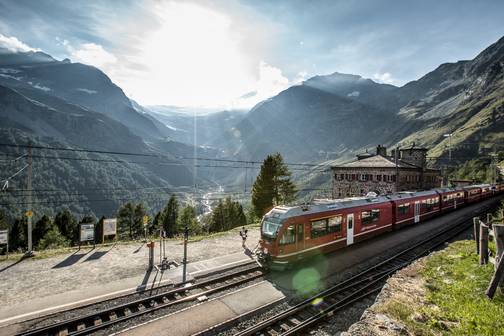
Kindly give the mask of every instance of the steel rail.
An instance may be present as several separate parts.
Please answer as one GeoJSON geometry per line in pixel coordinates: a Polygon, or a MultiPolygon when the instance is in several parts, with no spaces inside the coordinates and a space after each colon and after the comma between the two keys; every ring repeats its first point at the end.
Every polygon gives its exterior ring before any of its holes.
{"type": "Polygon", "coordinates": [[[66,335],[84,335],[127,320],[132,318],[182,303],[196,300],[200,297],[206,296],[253,280],[263,276],[264,272],[257,264],[256,266],[226,274],[215,278],[202,281],[198,283],[194,283],[184,287],[180,287],[121,304],[84,315],[32,329],[26,330],[15,335],[20,336],[51,335],[57,335],[62,332],[66,335]]]}

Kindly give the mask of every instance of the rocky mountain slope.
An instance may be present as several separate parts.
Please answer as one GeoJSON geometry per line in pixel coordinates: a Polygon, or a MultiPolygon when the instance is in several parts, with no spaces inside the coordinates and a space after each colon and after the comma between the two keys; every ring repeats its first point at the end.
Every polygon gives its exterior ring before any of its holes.
{"type": "Polygon", "coordinates": [[[468,157],[503,149],[504,131],[504,37],[471,60],[443,64],[418,80],[410,82],[401,87],[377,83],[359,76],[336,73],[326,76],[316,76],[273,97],[256,105],[236,127],[241,135],[241,143],[237,145],[239,155],[258,159],[271,152],[279,151],[290,160],[302,161],[335,159],[343,157],[351,158],[353,154],[381,143],[388,145],[409,145],[413,142],[431,148],[429,155],[438,158],[446,157],[450,140],[454,152],[462,161],[468,157]],[[452,134],[451,140],[443,135],[448,133],[452,134]]]}
{"type": "MultiPolygon", "coordinates": [[[[110,189],[142,189],[156,187],[167,187],[162,191],[177,190],[182,186],[193,185],[193,175],[191,168],[173,154],[157,145],[169,130],[163,124],[133,107],[120,88],[113,84],[108,77],[96,68],[64,61],[60,62],[41,52],[19,53],[0,52],[0,143],[27,145],[29,141],[40,146],[84,148],[112,151],[140,153],[156,157],[137,157],[106,154],[87,154],[71,152],[64,153],[40,150],[34,152],[35,189],[51,190],[52,194],[35,196],[39,209],[53,205],[69,206],[78,213],[112,214],[125,197],[132,194],[126,191],[110,196],[110,189]],[[100,202],[94,202],[95,198],[107,198],[100,202]]],[[[25,188],[26,177],[22,175],[9,183],[9,191],[1,194],[1,204],[10,204],[9,215],[16,211],[16,200],[25,199],[15,191],[25,188]]],[[[0,147],[0,153],[5,155],[1,179],[6,178],[19,168],[17,163],[23,163],[26,159],[10,165],[9,160],[27,151],[8,147],[0,147]]],[[[184,144],[171,141],[171,149],[187,150],[184,144]]]]}
{"type": "Polygon", "coordinates": [[[416,128],[410,134],[406,134],[402,142],[414,142],[423,144],[431,148],[430,155],[438,157],[446,154],[450,141],[455,157],[459,157],[462,162],[468,158],[498,150],[504,150],[504,37],[481,52],[474,60],[442,64],[435,70],[416,81],[408,83],[399,90],[400,96],[403,101],[409,100],[400,110],[398,114],[409,123],[416,124],[416,128]],[[451,139],[442,135],[452,134],[451,139]]]}

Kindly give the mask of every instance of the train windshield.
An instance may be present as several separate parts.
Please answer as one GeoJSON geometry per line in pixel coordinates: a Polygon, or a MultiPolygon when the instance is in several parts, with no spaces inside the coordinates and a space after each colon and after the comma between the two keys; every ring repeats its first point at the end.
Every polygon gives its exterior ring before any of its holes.
{"type": "Polygon", "coordinates": [[[277,234],[282,224],[282,220],[279,218],[269,217],[265,217],[263,220],[262,227],[262,231],[263,235],[272,238],[276,237],[277,234]]]}

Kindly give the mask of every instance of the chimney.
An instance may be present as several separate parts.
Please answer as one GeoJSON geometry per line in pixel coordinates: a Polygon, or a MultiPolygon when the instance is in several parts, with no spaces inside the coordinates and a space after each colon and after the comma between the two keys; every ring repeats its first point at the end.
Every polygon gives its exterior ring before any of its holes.
{"type": "Polygon", "coordinates": [[[376,154],[385,157],[387,156],[387,151],[386,147],[382,146],[383,145],[378,145],[376,149],[376,154]]]}

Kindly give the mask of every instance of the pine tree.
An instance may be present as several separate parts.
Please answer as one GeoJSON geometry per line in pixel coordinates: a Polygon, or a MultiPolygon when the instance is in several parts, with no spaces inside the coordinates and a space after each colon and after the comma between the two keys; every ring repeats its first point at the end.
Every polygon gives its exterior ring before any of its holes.
{"type": "Polygon", "coordinates": [[[52,249],[60,247],[65,247],[69,245],[69,241],[60,233],[57,226],[53,225],[46,233],[44,236],[37,245],[37,249],[41,250],[44,249],[52,249]]]}
{"type": "Polygon", "coordinates": [[[43,239],[47,232],[51,230],[53,228],[53,224],[50,219],[47,215],[43,215],[36,223],[32,233],[33,245],[34,246],[38,246],[39,242],[43,239]]]}
{"type": "Polygon", "coordinates": [[[179,207],[178,201],[175,195],[172,195],[169,200],[166,206],[161,215],[161,221],[163,228],[166,233],[167,237],[173,237],[177,232],[177,222],[179,207]]]}
{"type": "Polygon", "coordinates": [[[147,214],[146,207],[142,204],[144,203],[140,203],[135,207],[134,214],[134,227],[133,232],[134,230],[134,236],[137,237],[142,236],[144,232],[144,228],[143,219],[147,214]]]}
{"type": "Polygon", "coordinates": [[[154,234],[159,228],[161,224],[161,212],[157,212],[152,223],[153,224],[149,226],[148,233],[150,235],[154,234]]]}
{"type": "Polygon", "coordinates": [[[224,206],[222,200],[219,200],[219,201],[217,205],[214,209],[212,213],[212,217],[210,226],[209,228],[209,232],[219,232],[223,231],[225,226],[224,211],[224,206]]]}
{"type": "Polygon", "coordinates": [[[201,228],[198,223],[196,216],[195,208],[189,205],[184,206],[182,209],[179,218],[178,222],[179,232],[184,232],[186,226],[187,227],[191,235],[196,235],[201,233],[201,228]]]}
{"type": "Polygon", "coordinates": [[[3,211],[1,209],[0,212],[0,230],[4,230],[8,229],[8,225],[3,211]]]}
{"type": "Polygon", "coordinates": [[[122,205],[118,212],[117,219],[118,231],[119,235],[123,237],[127,237],[131,240],[133,239],[134,229],[134,216],[135,210],[134,205],[130,202],[125,203],[127,204],[122,205]]]}
{"type": "Polygon", "coordinates": [[[59,212],[54,219],[54,223],[58,228],[61,234],[68,240],[73,244],[77,244],[79,239],[79,228],[77,222],[77,220],[70,211],[66,209],[62,212],[59,212]]]}
{"type": "Polygon", "coordinates": [[[252,203],[255,213],[258,217],[262,217],[267,211],[275,205],[286,203],[293,201],[296,193],[295,187],[291,179],[291,173],[285,164],[284,164],[282,156],[278,153],[267,156],[263,163],[259,174],[253,186],[252,193],[252,203]]]}
{"type": "Polygon", "coordinates": [[[20,248],[23,249],[27,247],[27,233],[26,235],[27,227],[27,221],[25,215],[21,218],[16,218],[13,224],[9,234],[9,247],[12,251],[20,248]]]}

